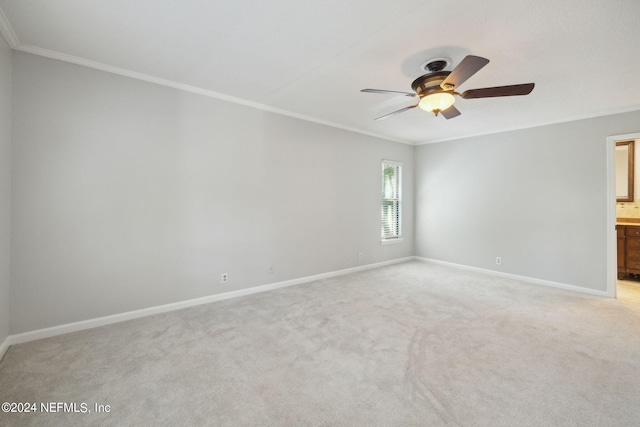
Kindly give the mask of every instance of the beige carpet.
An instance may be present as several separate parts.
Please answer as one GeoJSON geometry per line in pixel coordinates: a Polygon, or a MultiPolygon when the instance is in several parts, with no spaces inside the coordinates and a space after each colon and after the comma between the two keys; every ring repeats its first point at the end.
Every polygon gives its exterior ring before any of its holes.
{"type": "Polygon", "coordinates": [[[41,402],[86,404],[91,413],[0,413],[0,426],[54,425],[183,426],[578,426],[640,426],[640,304],[623,298],[616,300],[563,291],[420,262],[411,262],[354,274],[10,347],[0,366],[0,402],[36,402],[39,412],[41,402]],[[96,413],[94,404],[109,405],[110,413],[96,413]]]}

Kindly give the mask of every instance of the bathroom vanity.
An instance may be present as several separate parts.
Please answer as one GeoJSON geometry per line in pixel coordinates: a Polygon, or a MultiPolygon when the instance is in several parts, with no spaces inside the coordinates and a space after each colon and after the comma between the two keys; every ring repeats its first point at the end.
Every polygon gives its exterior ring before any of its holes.
{"type": "Polygon", "coordinates": [[[640,274],[640,223],[619,223],[616,225],[617,237],[617,251],[618,279],[622,279],[626,278],[631,274],[640,274]]]}

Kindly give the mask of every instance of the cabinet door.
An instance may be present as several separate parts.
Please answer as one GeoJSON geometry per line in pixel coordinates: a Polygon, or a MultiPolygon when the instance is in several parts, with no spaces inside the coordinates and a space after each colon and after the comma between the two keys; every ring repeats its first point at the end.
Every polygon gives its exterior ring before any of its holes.
{"type": "Polygon", "coordinates": [[[616,226],[617,234],[617,260],[618,272],[625,272],[626,267],[625,264],[626,255],[625,254],[625,233],[624,226],[619,225],[616,226]]]}
{"type": "Polygon", "coordinates": [[[624,238],[618,238],[617,243],[617,261],[618,269],[624,269],[625,267],[625,251],[624,238]]]}

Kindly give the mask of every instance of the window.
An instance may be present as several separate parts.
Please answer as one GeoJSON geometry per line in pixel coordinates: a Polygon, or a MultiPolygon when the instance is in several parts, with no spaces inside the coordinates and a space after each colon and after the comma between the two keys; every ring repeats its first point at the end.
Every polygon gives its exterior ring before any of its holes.
{"type": "Polygon", "coordinates": [[[401,241],[401,174],[402,164],[394,161],[382,160],[382,193],[381,216],[381,233],[382,243],[388,243],[401,241]]]}

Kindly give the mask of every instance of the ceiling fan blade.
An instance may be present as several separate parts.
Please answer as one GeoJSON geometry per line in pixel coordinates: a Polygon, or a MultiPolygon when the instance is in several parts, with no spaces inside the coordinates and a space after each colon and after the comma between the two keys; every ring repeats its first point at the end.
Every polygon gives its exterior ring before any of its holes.
{"type": "Polygon", "coordinates": [[[373,120],[376,121],[383,120],[394,115],[401,113],[414,108],[418,106],[420,104],[416,104],[416,105],[409,106],[393,112],[387,114],[382,116],[375,119],[373,120]]]}
{"type": "Polygon", "coordinates": [[[487,64],[490,60],[477,56],[467,55],[460,63],[447,77],[441,84],[442,89],[447,90],[453,89],[458,87],[487,64]]]}
{"type": "Polygon", "coordinates": [[[535,85],[534,83],[523,84],[494,87],[475,89],[471,89],[464,92],[459,96],[465,99],[481,98],[510,96],[527,95],[532,91],[535,85]]]}
{"type": "Polygon", "coordinates": [[[441,111],[440,114],[446,118],[447,120],[458,116],[462,114],[461,113],[454,105],[451,105],[450,107],[446,109],[441,111]]]}
{"type": "Polygon", "coordinates": [[[362,89],[361,92],[371,93],[386,94],[398,95],[402,95],[410,97],[414,97],[418,95],[415,93],[404,92],[398,91],[385,90],[375,89],[362,89]]]}

